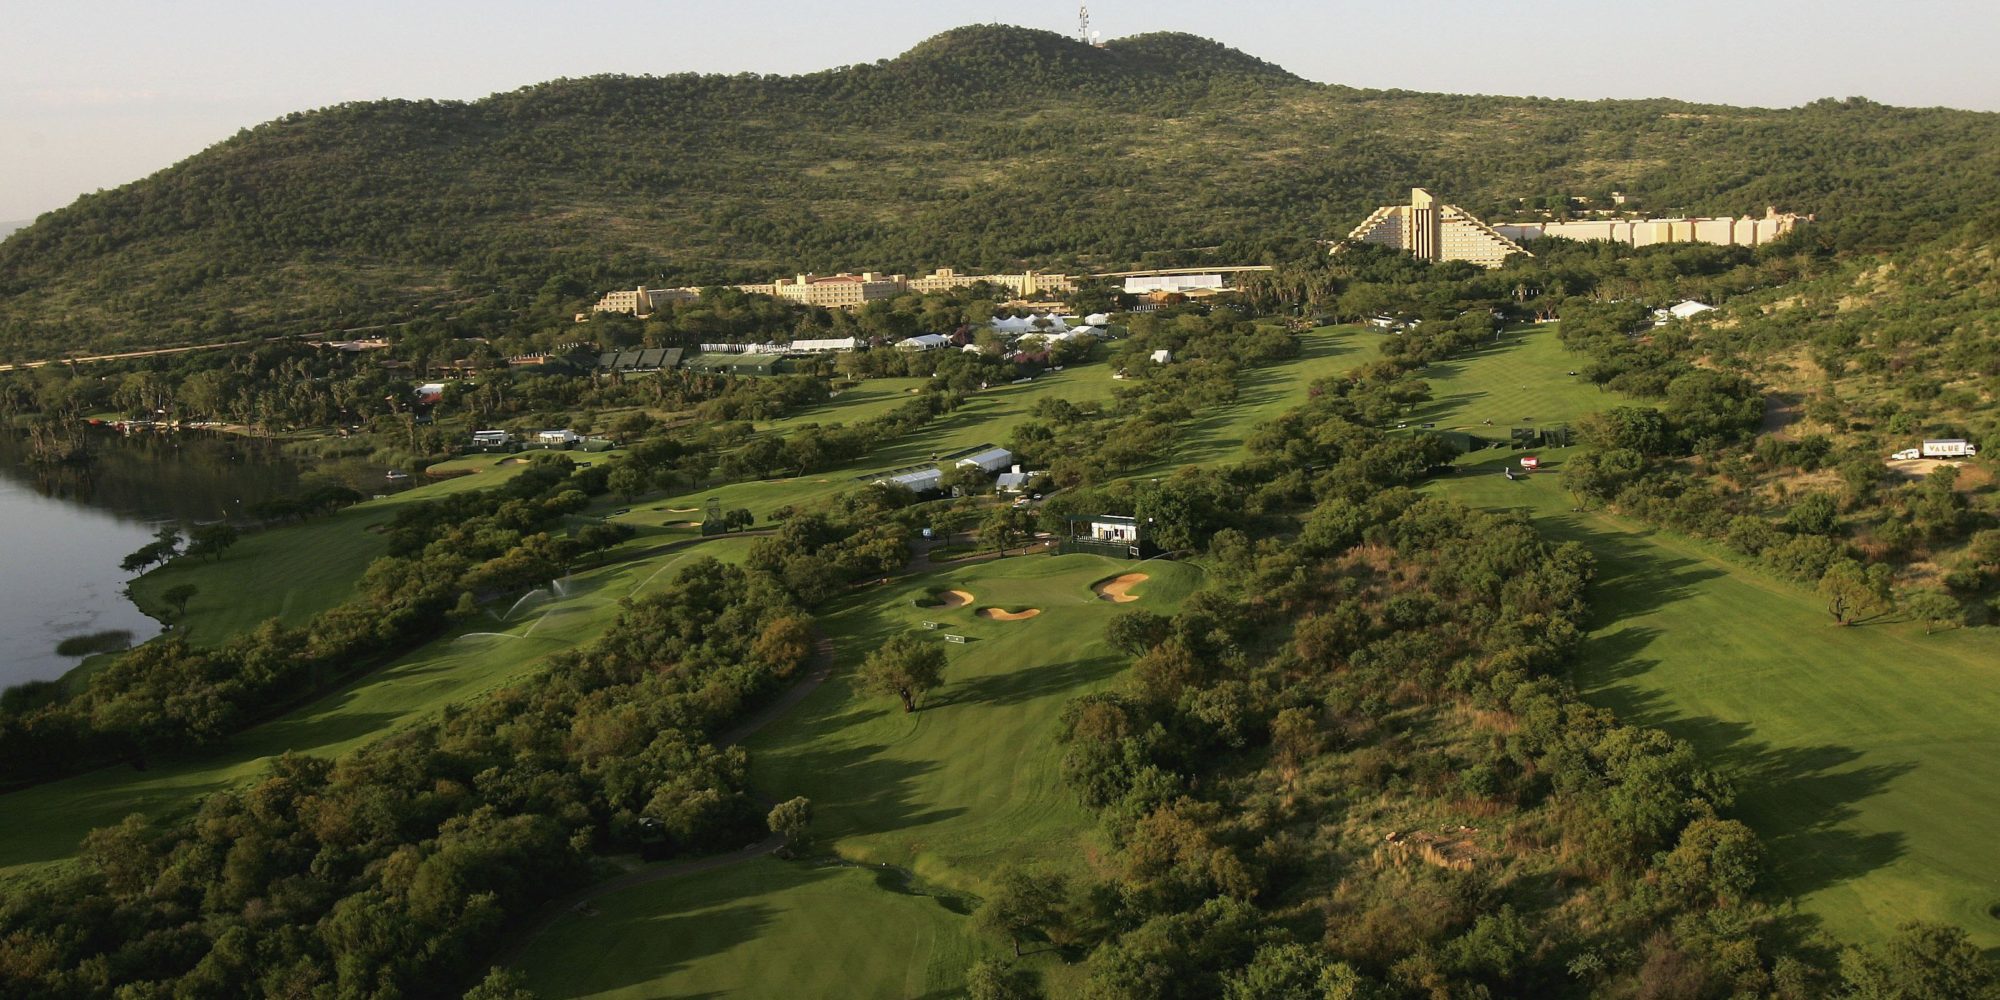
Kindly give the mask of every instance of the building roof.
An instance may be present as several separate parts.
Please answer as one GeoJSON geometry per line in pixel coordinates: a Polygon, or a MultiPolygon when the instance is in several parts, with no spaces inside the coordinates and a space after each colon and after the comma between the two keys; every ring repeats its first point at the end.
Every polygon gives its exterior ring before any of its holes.
{"type": "Polygon", "coordinates": [[[1072,515],[1064,517],[1066,522],[1075,523],[1085,522],[1128,525],[1139,525],[1136,517],[1117,515],[1101,514],[1097,515],[1072,515]]]}
{"type": "Polygon", "coordinates": [[[930,468],[890,475],[874,481],[879,484],[895,484],[914,490],[935,489],[942,482],[942,470],[930,468]]]}
{"type": "Polygon", "coordinates": [[[995,468],[1006,466],[1012,462],[1013,454],[1005,448],[990,448],[961,459],[955,464],[959,466],[974,465],[990,471],[995,468]]]}
{"type": "Polygon", "coordinates": [[[1709,311],[1713,311],[1715,307],[1693,300],[1685,300],[1668,308],[1668,312],[1677,318],[1683,319],[1709,311]]]}

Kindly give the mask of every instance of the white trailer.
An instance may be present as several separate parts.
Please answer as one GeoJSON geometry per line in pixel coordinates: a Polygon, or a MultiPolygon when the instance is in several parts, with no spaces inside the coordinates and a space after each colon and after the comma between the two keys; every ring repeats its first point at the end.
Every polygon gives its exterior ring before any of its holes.
{"type": "Polygon", "coordinates": [[[1937,439],[1923,441],[1921,445],[1922,458],[1951,458],[1972,457],[1977,455],[1977,447],[1963,439],[1937,439]]]}

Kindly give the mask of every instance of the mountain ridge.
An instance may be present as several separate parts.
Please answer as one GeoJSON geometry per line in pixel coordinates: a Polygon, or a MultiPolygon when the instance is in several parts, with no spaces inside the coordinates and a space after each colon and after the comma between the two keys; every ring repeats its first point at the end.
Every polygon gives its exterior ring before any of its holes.
{"type": "Polygon", "coordinates": [[[1420,184],[1476,211],[1555,194],[1637,193],[1647,209],[1732,214],[1778,208],[1821,213],[1827,238],[1845,246],[1886,246],[1915,228],[1934,231],[1984,204],[1983,177],[2000,171],[2000,115],[1826,100],[1795,109],[1742,109],[1661,99],[1586,102],[1365,90],[1305,80],[1265,61],[1197,36],[1160,32],[1090,46],[1053,32],[981,24],[941,33],[890,59],[798,75],[599,76],[548,81],[470,101],[372,101],[294,113],[250,129],[153,175],[45,215],[0,246],[0,351],[17,356],[365,325],[445,312],[498,323],[529,309],[553,317],[607,286],[745,280],[801,269],[1066,266],[1124,263],[1176,248],[1232,244],[1232,253],[1300,252],[1315,239],[1339,237],[1369,209],[1420,184]]]}

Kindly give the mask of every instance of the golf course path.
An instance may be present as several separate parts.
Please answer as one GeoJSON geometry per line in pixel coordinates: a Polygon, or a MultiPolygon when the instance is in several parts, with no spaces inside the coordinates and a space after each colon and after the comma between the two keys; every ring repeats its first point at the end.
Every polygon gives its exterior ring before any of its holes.
{"type": "MultiPolygon", "coordinates": [[[[562,916],[586,906],[592,900],[646,883],[698,874],[772,854],[785,845],[786,838],[774,832],[756,842],[729,853],[639,869],[580,889],[547,905],[542,916],[513,939],[496,957],[495,964],[512,967],[526,948],[562,916]]],[[[830,675],[834,661],[832,640],[817,636],[811,669],[801,680],[764,707],[716,738],[716,746],[725,747],[743,741],[779,718],[819,688],[830,675]]],[[[774,804],[766,797],[751,789],[751,796],[766,805],[774,804]]]]}

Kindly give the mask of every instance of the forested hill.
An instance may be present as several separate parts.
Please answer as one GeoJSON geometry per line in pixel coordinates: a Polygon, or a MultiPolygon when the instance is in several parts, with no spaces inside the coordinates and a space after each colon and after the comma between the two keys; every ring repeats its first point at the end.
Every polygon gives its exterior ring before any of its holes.
{"type": "MultiPolygon", "coordinates": [[[[609,286],[735,280],[806,269],[1113,265],[1163,251],[1227,244],[1232,255],[1344,234],[1367,210],[1420,184],[1479,212],[1525,197],[1632,193],[1648,211],[1759,212],[1769,205],[1823,216],[1815,237],[1854,247],[1886,246],[1913,229],[1929,233],[1985,200],[2000,168],[2000,115],[1827,100],[1793,110],[1737,109],[1660,100],[1584,102],[1367,91],[1306,81],[1250,56],[1189,35],[1143,35],[1093,48],[1052,33],[985,25],[940,34],[896,59],[799,76],[598,77],[545,83],[471,103],[380,101],[299,113],[256,127],[138,183],[84,198],[0,243],[0,354],[33,357],[98,348],[347,327],[448,312],[498,321],[523,307],[551,317],[609,286]]],[[[1504,65],[1495,61],[1493,87],[1507,87],[1504,65]]]]}

